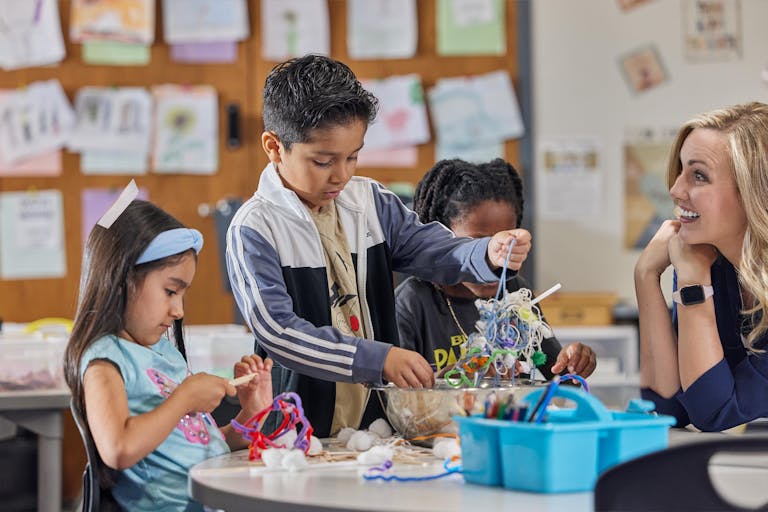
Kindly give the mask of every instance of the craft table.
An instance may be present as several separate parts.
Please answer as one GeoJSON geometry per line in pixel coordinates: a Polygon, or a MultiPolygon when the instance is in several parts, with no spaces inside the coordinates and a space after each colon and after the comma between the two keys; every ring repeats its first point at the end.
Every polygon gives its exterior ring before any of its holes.
{"type": "MultiPolygon", "coordinates": [[[[208,506],[233,512],[258,510],[283,511],[411,511],[439,512],[492,510],[587,511],[594,509],[592,492],[564,494],[540,494],[510,491],[502,488],[465,484],[460,474],[430,481],[402,482],[364,481],[359,470],[346,463],[326,463],[297,472],[271,470],[248,463],[247,451],[240,451],[207,460],[191,468],[189,485],[191,497],[208,506]]],[[[768,499],[764,484],[768,477],[768,455],[757,458],[736,454],[722,457],[715,467],[715,482],[722,482],[726,497],[733,502],[753,507],[768,499]]],[[[433,475],[442,472],[442,462],[426,459],[421,465],[396,465],[398,475],[433,475]]],[[[714,435],[672,430],[669,444],[674,445],[714,435]]]]}
{"type": "Polygon", "coordinates": [[[0,392],[0,417],[35,433],[38,437],[38,512],[60,512],[62,496],[62,439],[63,435],[62,418],[63,411],[69,408],[70,394],[67,389],[0,392]]]}

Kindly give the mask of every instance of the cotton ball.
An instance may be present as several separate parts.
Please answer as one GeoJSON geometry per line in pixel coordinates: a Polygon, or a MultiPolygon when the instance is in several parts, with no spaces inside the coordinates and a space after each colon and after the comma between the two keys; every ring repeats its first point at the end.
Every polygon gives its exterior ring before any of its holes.
{"type": "Polygon", "coordinates": [[[436,443],[433,448],[433,452],[434,456],[440,459],[449,459],[457,456],[461,456],[461,449],[458,443],[455,439],[446,439],[436,443]]]}
{"type": "Polygon", "coordinates": [[[284,448],[293,448],[298,436],[297,432],[293,429],[290,429],[275,439],[274,442],[279,445],[283,445],[284,448]]]}
{"type": "Polygon", "coordinates": [[[269,448],[261,452],[261,459],[264,463],[266,467],[271,468],[280,468],[282,464],[283,459],[285,450],[277,448],[269,448]]]}
{"type": "Polygon", "coordinates": [[[377,466],[383,464],[385,461],[393,459],[394,451],[391,447],[385,446],[373,446],[373,447],[357,456],[358,463],[362,465],[373,466],[377,466]]]}
{"type": "Polygon", "coordinates": [[[290,471],[298,471],[309,466],[309,464],[302,450],[295,449],[287,451],[282,460],[282,467],[290,471]]]}
{"type": "Polygon", "coordinates": [[[322,452],[323,446],[319,438],[315,437],[316,436],[311,436],[310,441],[310,447],[308,451],[308,455],[316,455],[322,452]]]}
{"type": "Polygon", "coordinates": [[[348,442],[351,437],[356,431],[354,428],[348,427],[343,427],[339,432],[337,436],[338,443],[344,444],[348,443],[348,442]]]}
{"type": "Polygon", "coordinates": [[[370,434],[364,431],[357,431],[353,433],[347,444],[347,449],[359,451],[364,451],[370,449],[372,442],[371,435],[375,436],[375,434],[370,434]]]}
{"type": "Polygon", "coordinates": [[[377,434],[380,438],[384,439],[388,438],[392,436],[392,430],[387,421],[380,417],[370,424],[368,428],[369,431],[377,434]]]}

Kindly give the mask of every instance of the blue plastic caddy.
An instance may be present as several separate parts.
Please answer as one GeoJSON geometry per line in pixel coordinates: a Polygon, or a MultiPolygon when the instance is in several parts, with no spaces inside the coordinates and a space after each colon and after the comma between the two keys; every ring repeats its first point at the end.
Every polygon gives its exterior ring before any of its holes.
{"type": "MultiPolygon", "coordinates": [[[[650,452],[666,448],[668,444],[668,428],[676,422],[673,417],[637,412],[611,412],[595,397],[581,390],[559,386],[553,395],[576,403],[575,409],[546,410],[546,421],[542,423],[523,421],[516,422],[478,417],[456,417],[461,441],[463,474],[466,482],[494,486],[502,485],[506,488],[514,490],[549,493],[591,491],[600,473],[617,464],[650,452]]],[[[533,405],[546,390],[541,389],[526,395],[526,401],[533,405]]]]}

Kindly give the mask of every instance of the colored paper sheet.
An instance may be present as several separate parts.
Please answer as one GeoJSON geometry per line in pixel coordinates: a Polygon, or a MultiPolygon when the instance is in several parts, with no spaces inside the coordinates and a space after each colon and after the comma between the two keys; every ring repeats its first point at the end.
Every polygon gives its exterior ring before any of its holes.
{"type": "Polygon", "coordinates": [[[81,153],[80,162],[81,173],[85,175],[143,175],[147,174],[148,168],[148,154],[113,151],[87,151],[81,153]]]}
{"type": "Polygon", "coordinates": [[[438,0],[437,7],[437,50],[439,55],[502,55],[506,53],[505,11],[505,0],[438,0]]]}
{"type": "Polygon", "coordinates": [[[456,147],[448,146],[437,143],[435,146],[435,161],[457,158],[474,163],[483,163],[488,162],[496,158],[505,158],[505,147],[503,142],[488,142],[484,143],[480,142],[470,146],[456,147]]]}
{"type": "MultiPolygon", "coordinates": [[[[82,228],[82,240],[84,245],[91,231],[98,221],[116,200],[122,191],[120,188],[106,189],[88,188],[90,189],[82,189],[81,196],[82,228]]],[[[144,188],[139,188],[138,198],[148,200],[148,191],[144,188]]]]}
{"type": "Polygon", "coordinates": [[[383,167],[404,168],[417,166],[418,160],[418,148],[414,146],[412,147],[381,149],[378,150],[374,149],[363,148],[358,155],[357,165],[359,168],[366,167],[383,167]]]}
{"type": "Polygon", "coordinates": [[[142,44],[125,43],[110,41],[90,41],[84,43],[82,47],[82,58],[85,63],[95,65],[118,65],[122,66],[141,65],[147,65],[150,61],[150,46],[142,44]]]}
{"type": "Polygon", "coordinates": [[[171,57],[174,61],[184,63],[230,63],[237,60],[237,43],[234,41],[219,41],[215,42],[205,42],[183,43],[175,44],[171,45],[171,57]]]}
{"type": "Polygon", "coordinates": [[[60,176],[62,172],[62,158],[60,149],[25,159],[12,164],[4,162],[0,154],[0,176],[12,177],[55,176],[60,176]]]}

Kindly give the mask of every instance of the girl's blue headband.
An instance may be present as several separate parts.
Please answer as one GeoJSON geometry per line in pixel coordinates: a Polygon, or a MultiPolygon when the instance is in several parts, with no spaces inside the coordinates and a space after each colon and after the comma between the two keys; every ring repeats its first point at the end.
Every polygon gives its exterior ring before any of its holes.
{"type": "Polygon", "coordinates": [[[203,245],[203,236],[198,230],[185,228],[175,228],[158,234],[140,256],[136,262],[137,265],[157,260],[183,252],[190,249],[194,249],[196,253],[199,253],[203,245]]]}

